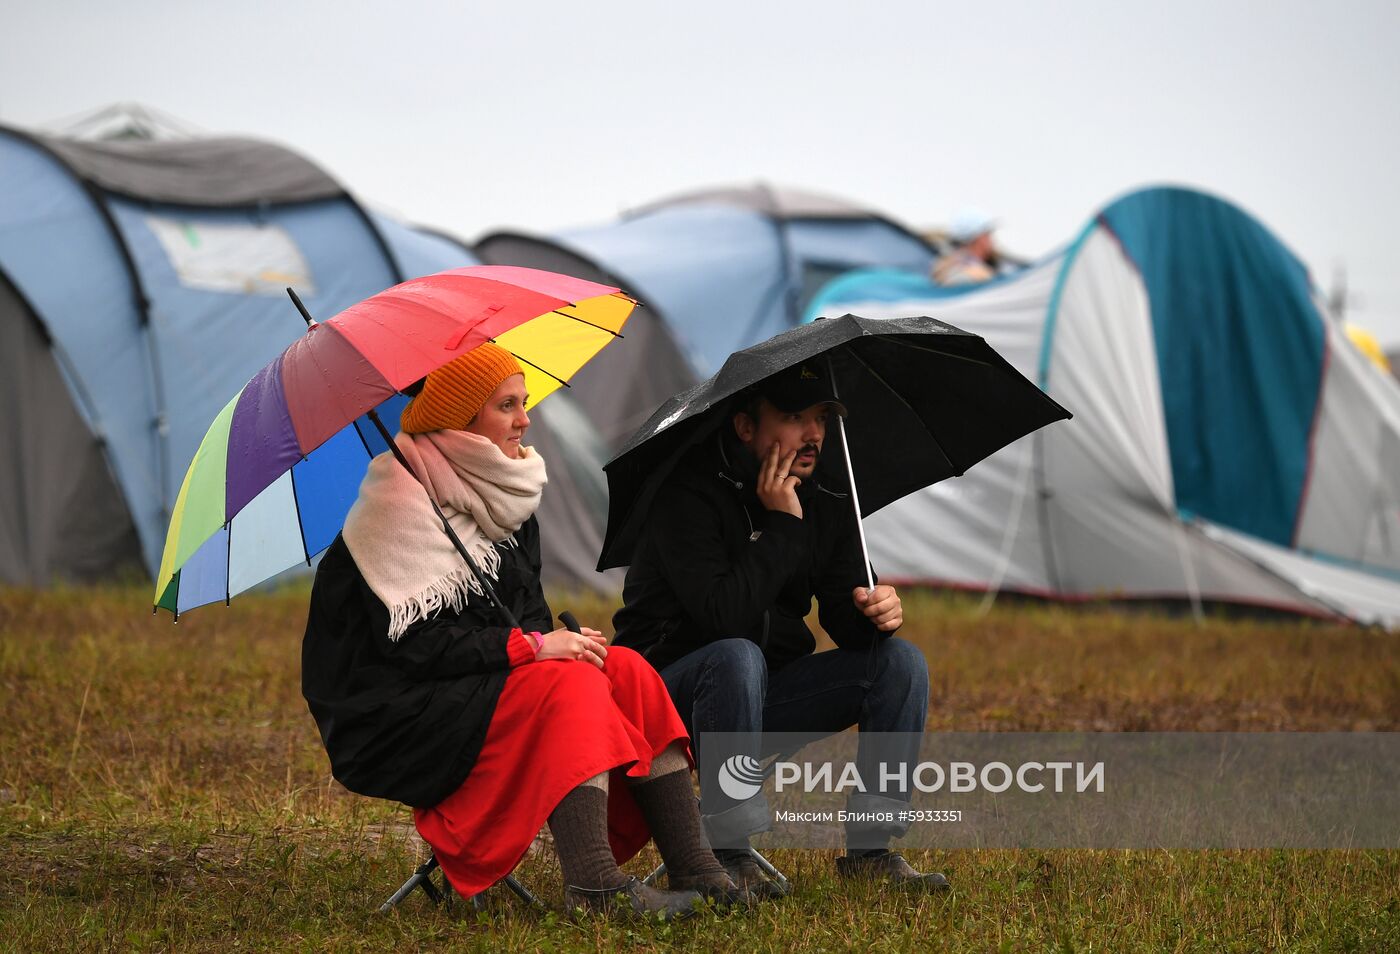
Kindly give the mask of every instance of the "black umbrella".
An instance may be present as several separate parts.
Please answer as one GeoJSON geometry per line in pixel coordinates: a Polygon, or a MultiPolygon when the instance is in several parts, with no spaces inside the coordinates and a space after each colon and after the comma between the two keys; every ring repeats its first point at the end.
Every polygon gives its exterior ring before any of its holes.
{"type": "Polygon", "coordinates": [[[858,513],[865,517],[907,494],[967,470],[972,465],[1019,438],[1047,424],[1072,416],[994,351],[984,339],[933,318],[866,319],[850,314],[801,326],[731,355],[717,374],[665,402],[606,466],[610,498],[608,525],[598,569],[628,565],[656,493],[681,456],[731,417],[731,397],[773,374],[803,362],[819,362],[827,370],[849,415],[838,419],[837,441],[845,445],[848,477],[858,513]]]}

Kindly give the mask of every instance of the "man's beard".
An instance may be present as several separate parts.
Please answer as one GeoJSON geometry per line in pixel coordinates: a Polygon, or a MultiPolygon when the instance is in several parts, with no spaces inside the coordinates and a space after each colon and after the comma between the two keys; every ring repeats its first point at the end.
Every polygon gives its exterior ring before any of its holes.
{"type": "Polygon", "coordinates": [[[811,466],[814,472],[819,463],[821,456],[821,450],[818,445],[809,443],[802,446],[798,451],[795,460],[807,451],[811,451],[814,455],[811,462],[811,466]]]}

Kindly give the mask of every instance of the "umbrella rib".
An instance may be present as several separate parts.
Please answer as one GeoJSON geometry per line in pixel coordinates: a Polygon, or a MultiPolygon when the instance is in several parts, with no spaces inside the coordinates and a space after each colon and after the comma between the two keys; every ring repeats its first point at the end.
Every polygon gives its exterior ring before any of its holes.
{"type": "Polygon", "coordinates": [[[948,465],[956,471],[957,466],[948,455],[937,438],[929,428],[922,417],[899,391],[857,353],[852,349],[847,349],[848,353],[870,373],[873,378],[881,383],[902,404],[907,408],[925,431],[948,465]]]}
{"type": "Polygon", "coordinates": [[[928,348],[912,342],[905,341],[894,335],[882,335],[881,338],[898,346],[920,351],[926,353],[968,362],[987,367],[995,367],[992,363],[968,356],[960,355],[936,349],[928,348]]]}
{"type": "MultiPolygon", "coordinates": [[[[311,556],[307,547],[304,523],[300,510],[300,504],[296,493],[297,489],[296,464],[289,471],[293,501],[298,523],[298,531],[306,563],[309,568],[311,564],[311,556]]],[[[304,455],[302,461],[307,460],[304,455]]]]}
{"type": "Polygon", "coordinates": [[[624,338],[625,336],[608,328],[586,320],[574,315],[571,315],[557,309],[553,309],[552,313],[557,314],[575,321],[589,326],[605,332],[616,338],[624,338]]]}
{"type": "MultiPolygon", "coordinates": [[[[564,379],[541,367],[516,353],[512,351],[510,353],[520,361],[524,363],[559,382],[563,387],[571,388],[571,385],[564,379]]],[[[490,341],[495,345],[496,341],[494,338],[490,341]]]]}
{"type": "MultiPolygon", "coordinates": [[[[359,429],[358,418],[352,420],[350,425],[354,430],[357,437],[360,441],[368,456],[373,459],[376,455],[370,446],[365,434],[359,429]]],[[[306,456],[303,456],[302,460],[306,460],[306,456]]]]}

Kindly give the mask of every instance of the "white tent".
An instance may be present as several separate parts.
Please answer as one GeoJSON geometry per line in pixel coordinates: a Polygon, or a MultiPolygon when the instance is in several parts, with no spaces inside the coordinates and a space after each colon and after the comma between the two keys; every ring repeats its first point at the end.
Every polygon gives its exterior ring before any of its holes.
{"type": "Polygon", "coordinates": [[[885,271],[856,272],[830,283],[815,299],[808,317],[852,312],[868,316],[928,314],[979,334],[1077,416],[1072,422],[1026,438],[957,478],[899,501],[868,520],[873,562],[885,577],[981,590],[1008,590],[1065,599],[1141,598],[1248,604],[1400,628],[1400,389],[1351,345],[1294,256],[1258,222],[1225,201],[1185,189],[1159,188],[1133,193],[1102,210],[1067,249],[1016,275],[972,289],[941,289],[917,275],[885,271]]]}

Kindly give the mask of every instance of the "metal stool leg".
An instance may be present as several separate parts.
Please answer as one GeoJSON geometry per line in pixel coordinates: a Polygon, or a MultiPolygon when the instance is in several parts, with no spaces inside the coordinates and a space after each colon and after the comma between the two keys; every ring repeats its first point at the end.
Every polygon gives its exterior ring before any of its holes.
{"type": "Polygon", "coordinates": [[[784,896],[790,892],[790,884],[785,875],[774,866],[756,849],[750,847],[749,852],[755,863],[779,886],[784,896]]]}
{"type": "MultiPolygon", "coordinates": [[[[780,888],[783,895],[790,893],[790,882],[783,873],[774,866],[756,849],[750,847],[749,852],[754,861],[765,874],[780,888]]],[[[642,879],[642,883],[649,886],[654,886],[657,880],[667,869],[664,861],[642,879]]]]}
{"type": "Polygon", "coordinates": [[[512,874],[505,877],[501,882],[528,905],[535,906],[542,906],[542,904],[535,895],[531,892],[512,874]]]}
{"type": "Polygon", "coordinates": [[[400,903],[417,887],[421,887],[435,905],[443,900],[442,892],[431,881],[431,873],[438,868],[438,860],[431,854],[427,861],[418,867],[404,884],[379,908],[380,913],[386,914],[400,903]]]}
{"type": "MultiPolygon", "coordinates": [[[[444,888],[439,888],[432,880],[432,873],[440,867],[435,856],[430,856],[427,861],[418,867],[410,877],[379,909],[380,913],[387,914],[407,897],[416,888],[421,887],[435,906],[446,901],[451,904],[456,892],[444,875],[444,888]]],[[[539,899],[512,874],[505,877],[499,884],[503,884],[525,903],[534,906],[541,906],[539,899]]],[[[475,910],[484,910],[483,892],[468,899],[475,910]]]]}

